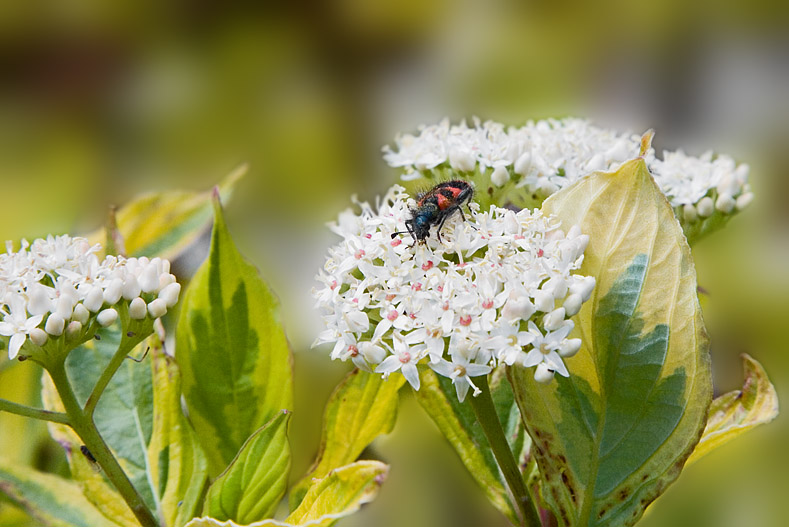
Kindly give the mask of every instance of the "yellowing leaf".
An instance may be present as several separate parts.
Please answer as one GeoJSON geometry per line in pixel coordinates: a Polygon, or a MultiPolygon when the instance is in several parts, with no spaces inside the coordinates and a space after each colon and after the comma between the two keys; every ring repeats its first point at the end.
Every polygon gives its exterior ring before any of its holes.
{"type": "Polygon", "coordinates": [[[745,372],[745,381],[742,389],[727,393],[713,400],[704,432],[698,445],[689,459],[688,464],[696,461],[711,451],[755,427],[773,420],[778,414],[778,400],[776,392],[761,364],[747,354],[743,354],[742,359],[745,372]]]}
{"type": "Polygon", "coordinates": [[[115,527],[119,525],[102,516],[83,495],[79,484],[54,475],[42,473],[27,467],[16,465],[4,458],[0,458],[0,491],[6,494],[16,503],[27,510],[30,515],[42,525],[53,527],[115,527]]]}
{"type": "Polygon", "coordinates": [[[323,477],[333,469],[353,462],[361,453],[378,435],[390,433],[396,421],[399,390],[405,381],[403,376],[394,376],[384,381],[381,376],[354,369],[336,389],[327,404],[324,419],[320,450],[315,464],[309,472],[291,491],[290,500],[291,510],[298,505],[314,479],[323,477]]]}
{"type": "Polygon", "coordinates": [[[591,237],[580,273],[596,277],[595,293],[575,318],[574,336],[582,338],[582,349],[567,361],[570,378],[559,377],[547,385],[533,380],[533,371],[517,367],[509,371],[522,416],[533,440],[535,453],[543,480],[543,496],[562,526],[634,525],[645,509],[678,475],[701,435],[711,397],[711,381],[707,338],[698,302],[695,271],[687,242],[668,202],[653,181],[642,158],[625,163],[617,172],[594,174],[551,196],[543,206],[544,212],[557,215],[565,230],[576,224],[591,237]]]}
{"type": "MultiPolygon", "coordinates": [[[[116,221],[118,230],[125,240],[126,253],[130,256],[158,256],[169,259],[173,259],[199,236],[210,221],[212,211],[211,202],[212,190],[201,192],[175,190],[143,195],[119,209],[116,214],[116,221]]],[[[224,200],[228,200],[237,182],[246,172],[247,165],[241,165],[230,174],[219,184],[220,194],[224,200]]],[[[104,243],[106,239],[105,229],[101,228],[87,236],[92,243],[104,243]]]]}

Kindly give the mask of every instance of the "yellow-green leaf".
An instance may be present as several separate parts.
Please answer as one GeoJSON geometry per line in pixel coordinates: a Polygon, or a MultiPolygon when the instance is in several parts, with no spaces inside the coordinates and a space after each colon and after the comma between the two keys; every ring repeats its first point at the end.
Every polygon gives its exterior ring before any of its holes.
{"type": "Polygon", "coordinates": [[[391,432],[397,418],[398,396],[399,390],[405,381],[403,376],[393,376],[385,381],[380,376],[355,369],[338,385],[327,404],[324,419],[320,449],[315,463],[306,476],[291,489],[290,498],[291,510],[299,504],[315,478],[322,478],[333,469],[354,462],[361,453],[377,436],[391,432]]]}
{"type": "Polygon", "coordinates": [[[220,474],[234,458],[248,437],[284,409],[293,410],[293,398],[291,356],[284,331],[280,323],[278,301],[253,266],[246,261],[236,248],[226,226],[219,201],[215,198],[215,219],[209,256],[194,276],[182,300],[180,317],[176,333],[176,355],[183,377],[183,390],[190,416],[200,442],[208,456],[210,475],[220,474]]]}
{"type": "Polygon", "coordinates": [[[376,496],[379,488],[386,478],[388,471],[388,466],[378,461],[360,461],[335,469],[322,479],[315,480],[308,490],[300,504],[284,521],[296,525],[303,525],[308,523],[317,527],[330,525],[337,519],[355,512],[361,505],[370,501],[376,496]]]}
{"type": "MultiPolygon", "coordinates": [[[[212,191],[196,192],[192,191],[174,190],[143,195],[119,209],[116,214],[117,229],[124,238],[126,253],[130,256],[157,256],[172,260],[201,234],[210,221],[212,212],[211,201],[212,191]]],[[[246,173],[247,165],[242,165],[229,174],[218,186],[223,200],[228,201],[238,180],[246,173]]],[[[88,236],[92,243],[104,243],[107,238],[105,228],[101,228],[88,236]]]]}
{"type": "Polygon", "coordinates": [[[213,482],[206,496],[203,514],[219,520],[232,520],[244,525],[270,517],[276,509],[286,490],[291,460],[287,431],[290,413],[284,410],[249,438],[226,471],[213,482]]]}
{"type": "Polygon", "coordinates": [[[22,507],[42,526],[55,527],[117,527],[124,524],[117,524],[102,516],[84,496],[79,484],[54,475],[38,472],[29,467],[19,466],[0,456],[0,491],[6,494],[17,504],[22,507]]]}
{"type": "Polygon", "coordinates": [[[549,385],[535,382],[532,371],[517,367],[509,372],[524,421],[532,438],[543,481],[543,496],[563,526],[633,525],[647,507],[678,475],[701,435],[712,393],[707,338],[697,297],[696,275],[688,245],[670,206],[654,182],[642,158],[625,163],[616,173],[596,173],[553,195],[543,205],[544,212],[558,216],[565,230],[576,224],[591,237],[580,273],[596,277],[596,291],[575,319],[574,335],[584,342],[577,355],[567,360],[570,378],[558,377],[549,385]]]}
{"type": "Polygon", "coordinates": [[[713,400],[704,432],[698,445],[689,459],[688,464],[696,461],[711,451],[755,427],[773,420],[778,414],[779,406],[776,392],[761,364],[747,354],[743,354],[742,357],[745,374],[745,380],[742,389],[724,394],[713,400]]]}

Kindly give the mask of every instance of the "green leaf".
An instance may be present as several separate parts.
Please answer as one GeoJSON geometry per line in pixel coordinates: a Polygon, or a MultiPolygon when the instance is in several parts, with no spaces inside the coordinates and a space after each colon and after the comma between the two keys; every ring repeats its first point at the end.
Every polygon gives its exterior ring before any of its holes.
{"type": "MultiPolygon", "coordinates": [[[[177,256],[201,234],[210,221],[212,212],[211,201],[212,191],[199,192],[177,190],[142,195],[116,212],[117,229],[125,240],[126,253],[130,256],[158,256],[172,260],[177,256]]],[[[247,165],[242,165],[229,174],[218,186],[223,200],[229,199],[237,182],[247,172],[247,165]]],[[[88,236],[92,243],[104,243],[107,237],[103,227],[88,236]]]]}
{"type": "Polygon", "coordinates": [[[324,419],[320,449],[315,463],[306,476],[291,489],[290,498],[291,511],[300,503],[315,478],[322,478],[333,469],[353,462],[372,441],[380,435],[390,433],[396,421],[399,390],[405,381],[403,376],[394,376],[385,381],[380,376],[355,369],[338,385],[327,404],[324,419]]]}
{"type": "Polygon", "coordinates": [[[583,338],[583,346],[576,356],[566,360],[571,376],[545,385],[535,382],[532,369],[512,368],[509,373],[521,412],[534,443],[534,450],[544,482],[543,496],[563,526],[632,525],[641,517],[645,508],[677,477],[700,437],[711,397],[711,385],[708,344],[696,293],[696,276],[689,248],[670,206],[651,178],[642,158],[627,162],[615,173],[599,173],[583,179],[546,200],[542,211],[559,216],[565,230],[577,223],[590,238],[581,273],[597,278],[595,293],[576,318],[575,336],[583,338]]]}
{"type": "MultiPolygon", "coordinates": [[[[151,347],[148,357],[140,362],[125,360],[108,385],[95,409],[94,420],[101,435],[150,509],[170,525],[181,525],[193,517],[197,509],[207,477],[205,458],[180,407],[179,375],[174,361],[165,354],[158,338],[152,336],[137,349],[151,347]]],[[[138,522],[118,493],[94,463],[81,452],[82,442],[69,427],[50,423],[51,435],[66,448],[73,478],[81,484],[86,496],[104,515],[120,525],[136,526],[138,522]]],[[[78,400],[82,405],[86,401],[96,381],[118,347],[121,339],[120,328],[117,324],[99,332],[100,340],[89,342],[71,352],[66,362],[66,369],[78,400]]],[[[62,412],[62,407],[50,379],[45,375],[43,390],[44,407],[62,412]]],[[[132,355],[143,355],[136,350],[132,355]]]]}
{"type": "Polygon", "coordinates": [[[191,420],[209,460],[210,474],[218,474],[230,463],[249,436],[284,409],[293,410],[293,398],[291,356],[284,331],[280,323],[278,302],[253,266],[246,262],[235,246],[226,227],[219,202],[215,200],[215,220],[209,257],[197,272],[184,296],[176,336],[176,354],[183,376],[183,389],[191,420]]]}
{"type": "MultiPolygon", "coordinates": [[[[470,473],[480,486],[490,502],[514,523],[518,523],[518,516],[509,499],[506,483],[499,469],[488,441],[477,422],[472,408],[468,401],[459,403],[455,388],[450,379],[436,375],[430,368],[420,367],[420,389],[414,392],[414,396],[448,441],[470,473]]],[[[491,394],[506,436],[517,458],[522,462],[530,443],[524,432],[509,384],[501,381],[501,376],[496,373],[491,384],[491,394]]]]}
{"type": "Polygon", "coordinates": [[[57,476],[36,471],[30,468],[17,465],[4,458],[0,458],[0,490],[8,496],[18,505],[23,508],[36,520],[38,525],[53,527],[115,527],[119,525],[102,516],[90,502],[85,498],[79,485],[73,482],[57,476]]]}
{"type": "Polygon", "coordinates": [[[693,463],[711,451],[757,426],[772,421],[778,414],[779,408],[777,394],[761,364],[747,354],[743,354],[742,357],[745,374],[745,381],[742,389],[727,393],[713,400],[704,432],[699,443],[687,463],[693,463]]]}
{"type": "MultiPolygon", "coordinates": [[[[326,527],[331,525],[338,519],[356,512],[362,505],[374,499],[388,472],[388,465],[375,461],[360,461],[334,470],[322,479],[314,481],[301,504],[285,521],[280,521],[268,519],[252,523],[244,527],[298,527],[302,526],[317,527],[326,527]]],[[[185,527],[237,527],[240,525],[232,521],[221,521],[207,516],[190,521],[185,527]]]]}
{"type": "Polygon", "coordinates": [[[291,461],[287,430],[290,415],[289,411],[281,411],[275,418],[250,437],[226,471],[213,482],[206,496],[203,514],[219,520],[232,520],[241,524],[247,524],[270,517],[274,512],[286,491],[291,461]]]}

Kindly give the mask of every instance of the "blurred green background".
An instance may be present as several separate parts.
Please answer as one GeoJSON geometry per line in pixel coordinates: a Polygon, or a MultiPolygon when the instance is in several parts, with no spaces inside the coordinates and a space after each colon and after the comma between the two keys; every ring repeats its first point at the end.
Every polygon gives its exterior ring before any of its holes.
{"type": "MultiPolygon", "coordinates": [[[[241,161],[252,167],[228,208],[230,227],[243,251],[257,264],[282,299],[286,327],[296,355],[297,408],[293,421],[295,479],[307,468],[316,450],[323,402],[346,368],[308,347],[321,324],[311,310],[310,287],[332,237],[322,225],[348,204],[352,192],[370,201],[398,176],[380,160],[380,147],[400,132],[450,116],[454,121],[475,115],[517,125],[531,118],[581,116],[620,130],[656,129],[655,146],[698,154],[710,147],[749,163],[756,202],[722,231],[694,247],[700,283],[710,294],[702,300],[712,344],[717,394],[741,385],[739,353],[748,352],[763,363],[782,398],[789,390],[786,328],[789,317],[789,180],[785,176],[789,160],[789,4],[769,1],[645,2],[382,0],[216,2],[208,0],[28,0],[0,2],[0,238],[5,239],[90,231],[101,224],[109,203],[122,204],[140,192],[174,188],[207,189],[241,161]]],[[[789,415],[785,415],[692,466],[651,509],[644,526],[783,526],[789,485],[789,415]]],[[[393,465],[379,498],[344,526],[505,526],[503,518],[485,502],[455,456],[407,394],[396,430],[368,453],[393,465]]],[[[40,434],[42,428],[20,420],[17,428],[0,430],[1,454],[34,461],[41,468],[58,467],[59,447],[18,441],[22,434],[40,434]]],[[[23,364],[2,377],[2,392],[23,395],[34,365],[23,364]]],[[[33,525],[0,501],[0,526],[33,525]]]]}

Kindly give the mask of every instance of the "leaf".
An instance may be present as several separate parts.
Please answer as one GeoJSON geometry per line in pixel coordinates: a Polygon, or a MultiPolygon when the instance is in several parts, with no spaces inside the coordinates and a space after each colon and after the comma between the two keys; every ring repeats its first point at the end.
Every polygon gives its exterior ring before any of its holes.
{"type": "Polygon", "coordinates": [[[155,347],[152,352],[153,379],[154,391],[153,412],[154,420],[152,437],[147,449],[147,457],[149,461],[151,480],[158,490],[161,513],[166,525],[180,527],[197,515],[202,503],[203,492],[207,483],[207,460],[199,445],[194,431],[184,415],[181,406],[181,382],[179,370],[173,358],[165,354],[161,347],[155,347]]]}
{"type": "Polygon", "coordinates": [[[508,371],[526,427],[534,440],[534,450],[543,480],[543,496],[563,526],[633,525],[647,506],[677,477],[700,437],[711,397],[708,344],[696,293],[696,278],[689,248],[670,206],[653,181],[642,158],[627,162],[615,173],[596,173],[546,199],[543,212],[558,215],[565,230],[576,223],[591,237],[580,273],[596,277],[597,289],[576,318],[575,336],[582,337],[583,345],[577,355],[567,360],[570,378],[557,377],[553,383],[540,384],[533,380],[533,371],[517,367],[508,371]]]}
{"type": "Polygon", "coordinates": [[[183,389],[191,420],[209,460],[210,474],[218,474],[229,464],[250,435],[284,409],[293,410],[293,398],[291,357],[284,331],[280,323],[278,302],[253,266],[246,262],[235,246],[226,227],[219,202],[215,200],[215,220],[209,257],[196,273],[182,301],[180,317],[176,333],[176,354],[183,376],[183,389]]]}
{"type": "MultiPolygon", "coordinates": [[[[21,464],[33,464],[37,453],[40,449],[43,441],[49,441],[46,430],[46,425],[39,421],[6,412],[0,412],[0,452],[9,459],[21,464]],[[25,441],[20,441],[20,437],[24,437],[25,441]]],[[[29,362],[8,361],[7,356],[0,361],[0,397],[31,406],[38,406],[39,402],[41,368],[29,362]]]]}
{"type": "Polygon", "coordinates": [[[4,458],[0,458],[0,490],[7,495],[17,504],[25,509],[36,521],[38,525],[53,527],[117,527],[117,524],[102,516],[84,496],[79,485],[73,482],[57,476],[36,471],[30,468],[17,465],[4,458]]]}
{"type": "MultiPolygon", "coordinates": [[[[360,461],[334,470],[322,479],[314,481],[301,504],[285,521],[267,520],[252,523],[245,527],[299,527],[303,526],[318,527],[326,527],[333,524],[338,519],[354,513],[364,504],[374,499],[380,486],[386,478],[388,471],[388,466],[377,461],[360,461]]],[[[207,516],[190,521],[186,527],[237,527],[240,525],[232,521],[221,521],[207,516]]]]}
{"type": "Polygon", "coordinates": [[[390,433],[396,421],[398,404],[398,393],[405,381],[403,376],[393,376],[388,380],[383,380],[380,375],[375,375],[356,369],[349,373],[333,393],[327,404],[324,417],[320,449],[315,463],[306,476],[291,489],[290,498],[291,511],[299,504],[315,478],[322,478],[333,469],[353,462],[377,436],[390,433]]]}
{"type": "Polygon", "coordinates": [[[335,469],[325,477],[313,482],[299,506],[284,520],[295,525],[303,525],[308,524],[318,526],[330,525],[338,518],[349,515],[359,509],[361,505],[370,501],[376,496],[379,488],[388,475],[388,466],[378,461],[360,461],[335,469]]]}
{"type": "MultiPolygon", "coordinates": [[[[518,516],[508,497],[507,488],[487,439],[477,422],[472,408],[468,402],[460,403],[450,379],[435,374],[431,369],[420,367],[420,389],[413,392],[417,400],[455,450],[468,471],[480,486],[490,502],[510,519],[514,524],[518,524],[518,516]]],[[[518,412],[508,382],[501,382],[500,376],[496,375],[491,383],[491,393],[506,435],[516,456],[522,461],[530,443],[525,437],[518,412]]]]}
{"type": "Polygon", "coordinates": [[[226,471],[216,479],[209,489],[205,501],[203,514],[219,520],[232,520],[244,525],[267,518],[273,514],[286,491],[291,461],[287,432],[290,415],[289,411],[282,411],[272,420],[250,437],[226,471]]]}
{"type": "Polygon", "coordinates": [[[742,357],[745,374],[745,381],[742,389],[727,393],[713,400],[704,432],[699,443],[687,463],[693,463],[711,451],[757,426],[771,421],[777,416],[779,411],[777,394],[761,364],[746,353],[742,357]]]}
{"type": "MultiPolygon", "coordinates": [[[[142,195],[116,212],[117,228],[124,238],[126,251],[129,256],[157,256],[172,260],[177,256],[201,234],[211,218],[211,199],[212,191],[198,192],[177,190],[142,195]]],[[[221,195],[224,200],[229,199],[238,181],[247,171],[247,165],[242,165],[229,174],[219,185],[221,195]]],[[[107,237],[103,227],[87,236],[92,243],[104,243],[107,237]]]]}
{"type": "MultiPolygon", "coordinates": [[[[194,516],[207,478],[205,456],[199,449],[194,434],[181,410],[178,372],[173,360],[166,356],[158,339],[152,336],[141,346],[150,347],[149,358],[140,362],[124,361],[108,385],[97,406],[94,416],[97,428],[148,507],[170,525],[181,525],[194,516]]],[[[86,496],[104,515],[120,525],[137,526],[138,522],[126,504],[100,470],[81,452],[82,442],[69,427],[50,423],[50,431],[54,438],[66,448],[73,478],[80,483],[86,496]]],[[[80,405],[86,401],[96,381],[121,341],[120,329],[118,324],[100,331],[100,340],[87,343],[71,352],[66,362],[68,375],[80,405]]],[[[63,410],[50,379],[45,376],[43,391],[44,407],[54,410],[63,410]]]]}

